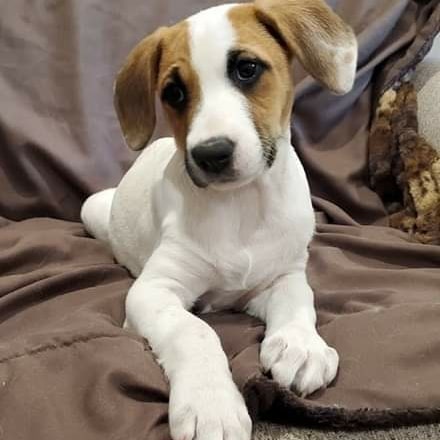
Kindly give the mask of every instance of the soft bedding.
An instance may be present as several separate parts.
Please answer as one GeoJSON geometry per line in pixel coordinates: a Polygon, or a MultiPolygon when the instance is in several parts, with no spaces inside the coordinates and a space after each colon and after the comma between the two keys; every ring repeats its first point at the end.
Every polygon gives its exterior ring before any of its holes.
{"type": "MultiPolygon", "coordinates": [[[[0,437],[10,440],[101,439],[169,439],[167,420],[168,385],[145,340],[121,328],[124,298],[132,280],[126,270],[115,263],[106,247],[87,235],[78,220],[80,204],[90,192],[115,185],[134,158],[123,144],[112,106],[112,78],[133,44],[154,28],[181,18],[215,1],[132,0],[128,2],[90,0],[86,2],[3,0],[0,21],[0,437]]],[[[292,123],[293,143],[304,163],[311,185],[318,226],[310,251],[309,277],[316,294],[320,333],[341,355],[339,376],[331,387],[304,400],[279,387],[262,373],[257,354],[264,330],[262,322],[239,313],[218,313],[203,316],[219,333],[236,381],[255,419],[265,417],[286,423],[350,428],[440,422],[440,246],[416,243],[409,235],[389,227],[387,213],[379,196],[368,185],[368,141],[371,119],[381,93],[403,77],[423,58],[440,27],[439,1],[393,0],[335,0],[329,2],[356,30],[360,45],[359,68],[355,89],[345,97],[336,97],[321,89],[297,67],[296,105],[292,123]]],[[[163,122],[159,124],[157,136],[166,133],[163,122]]]]}

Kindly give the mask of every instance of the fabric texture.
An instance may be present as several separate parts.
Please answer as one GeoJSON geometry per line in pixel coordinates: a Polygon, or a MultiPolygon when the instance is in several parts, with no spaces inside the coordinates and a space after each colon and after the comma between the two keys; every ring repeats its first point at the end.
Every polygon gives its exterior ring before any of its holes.
{"type": "Polygon", "coordinates": [[[420,132],[422,136],[430,142],[437,151],[440,152],[440,117],[437,105],[440,100],[440,60],[432,76],[418,93],[419,110],[420,132]]]}
{"type": "Polygon", "coordinates": [[[438,104],[440,101],[440,37],[436,37],[433,47],[429,53],[423,61],[417,68],[414,79],[414,83],[418,94],[418,112],[419,128],[420,134],[440,152],[440,113],[438,110],[438,104]]]}
{"type": "MultiPolygon", "coordinates": [[[[0,434],[7,440],[133,439],[168,440],[167,413],[168,385],[145,340],[122,329],[124,297],[133,280],[101,243],[87,236],[77,221],[82,200],[90,193],[116,184],[135,156],[123,144],[112,105],[112,80],[131,47],[151,30],[214,4],[214,0],[181,2],[170,0],[132,0],[123,4],[116,0],[77,2],[54,0],[0,0],[0,103],[0,375],[0,434]]],[[[368,187],[368,135],[372,114],[381,94],[414,67],[425,55],[440,25],[439,1],[393,0],[333,0],[328,3],[354,28],[360,44],[359,67],[354,91],[340,98],[322,89],[296,65],[296,101],[292,127],[293,142],[309,177],[318,222],[317,233],[310,250],[309,279],[315,292],[320,333],[341,355],[339,375],[330,388],[303,400],[262,374],[257,352],[265,331],[262,322],[243,314],[219,313],[202,317],[219,333],[238,387],[243,391],[252,417],[268,417],[284,423],[350,428],[404,425],[440,421],[440,389],[438,381],[440,354],[439,312],[440,247],[415,243],[406,233],[389,228],[385,208],[378,195],[368,187]]],[[[156,137],[167,132],[160,121],[156,137]]]]}
{"type": "Polygon", "coordinates": [[[398,81],[381,95],[371,125],[368,149],[369,157],[369,178],[371,187],[379,194],[389,215],[390,226],[403,230],[422,243],[440,244],[440,152],[437,146],[438,139],[437,133],[440,120],[437,95],[440,91],[440,83],[436,84],[436,74],[440,74],[440,47],[436,48],[434,39],[434,46],[421,64],[404,78],[398,81]],[[439,50],[438,61],[435,56],[439,50]]]}
{"type": "Polygon", "coordinates": [[[293,428],[274,424],[262,423],[257,428],[254,436],[254,440],[435,440],[439,438],[440,429],[440,425],[430,425],[413,427],[397,428],[383,430],[371,429],[362,431],[322,430],[303,428],[293,428]]]}
{"type": "Polygon", "coordinates": [[[413,83],[408,80],[388,90],[381,96],[373,121],[369,141],[369,174],[371,186],[381,197],[386,207],[389,217],[390,226],[403,230],[422,243],[435,244],[440,244],[440,155],[434,147],[419,133],[417,111],[417,94],[413,83]]]}

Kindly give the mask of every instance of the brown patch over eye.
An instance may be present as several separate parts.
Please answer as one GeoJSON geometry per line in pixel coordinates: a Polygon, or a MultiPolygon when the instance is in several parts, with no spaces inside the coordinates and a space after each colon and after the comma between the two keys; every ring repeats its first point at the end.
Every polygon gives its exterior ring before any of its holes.
{"type": "Polygon", "coordinates": [[[179,74],[177,69],[173,71],[171,78],[167,82],[161,93],[161,99],[164,104],[168,105],[174,109],[179,112],[183,112],[187,106],[189,101],[189,95],[186,87],[179,74]]]}
{"type": "Polygon", "coordinates": [[[159,75],[159,94],[165,113],[173,132],[178,148],[186,150],[186,140],[191,123],[199,103],[201,93],[198,76],[191,64],[188,23],[182,22],[174,27],[164,42],[159,75]]]}
{"type": "Polygon", "coordinates": [[[246,97],[255,127],[258,133],[263,150],[263,154],[268,168],[272,165],[276,157],[276,151],[277,140],[289,126],[291,110],[293,103],[293,84],[290,66],[290,60],[285,50],[263,24],[258,20],[254,6],[250,4],[235,7],[230,10],[229,17],[237,35],[237,48],[230,52],[230,59],[228,63],[228,76],[246,97]]]}

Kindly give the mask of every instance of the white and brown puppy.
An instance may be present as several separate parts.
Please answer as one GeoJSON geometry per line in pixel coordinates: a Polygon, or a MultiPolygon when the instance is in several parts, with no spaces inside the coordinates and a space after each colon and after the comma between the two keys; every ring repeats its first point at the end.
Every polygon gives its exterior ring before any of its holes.
{"type": "Polygon", "coordinates": [[[127,145],[137,150],[147,146],[155,125],[154,102],[156,93],[160,96],[175,137],[162,139],[145,149],[117,187],[91,196],[83,206],[82,219],[91,234],[109,243],[118,261],[126,266],[137,279],[129,291],[126,303],[126,326],[147,338],[170,382],[170,426],[174,440],[250,439],[251,423],[242,397],[233,382],[226,357],[216,334],[207,324],[189,312],[196,302],[203,303],[205,310],[216,310],[242,304],[245,311],[264,320],[267,326],[260,353],[262,365],[282,385],[304,396],[326,386],[335,378],[339,355],[316,333],[313,294],[306,277],[307,248],[314,231],[314,217],[309,189],[304,171],[290,142],[290,120],[294,94],[290,63],[296,56],[312,76],[336,93],[348,92],[353,85],[357,55],[357,44],[351,29],[320,0],[258,0],[252,4],[220,6],[203,11],[174,26],[160,29],[136,45],[117,78],[115,88],[115,105],[127,145]]]}

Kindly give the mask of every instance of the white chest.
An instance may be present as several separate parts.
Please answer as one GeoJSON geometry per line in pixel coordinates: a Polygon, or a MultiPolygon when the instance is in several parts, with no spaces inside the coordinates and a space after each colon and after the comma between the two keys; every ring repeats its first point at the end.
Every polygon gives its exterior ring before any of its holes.
{"type": "Polygon", "coordinates": [[[234,242],[225,243],[211,254],[217,273],[215,289],[226,291],[235,291],[255,289],[271,283],[273,279],[288,270],[289,264],[292,264],[298,251],[295,245],[295,238],[293,234],[285,234],[269,230],[262,233],[252,241],[246,243],[234,242]]]}
{"type": "Polygon", "coordinates": [[[214,282],[207,294],[201,298],[201,309],[205,311],[218,310],[236,306],[240,308],[252,297],[265,290],[279,277],[291,271],[300,262],[305,259],[305,241],[295,233],[293,229],[287,227],[283,230],[270,230],[258,231],[253,239],[246,243],[230,241],[220,245],[209,255],[211,267],[215,268],[214,282]]]}
{"type": "Polygon", "coordinates": [[[303,264],[306,257],[306,249],[314,229],[313,214],[310,202],[299,204],[292,198],[292,203],[287,203],[283,194],[263,194],[257,190],[254,192],[250,190],[248,194],[242,196],[238,199],[230,199],[226,202],[218,199],[211,200],[202,207],[200,201],[192,211],[193,216],[183,229],[189,241],[195,244],[204,259],[212,269],[211,282],[205,303],[216,309],[227,307],[248,292],[259,293],[272,284],[276,278],[293,270],[297,264],[303,264]]]}

